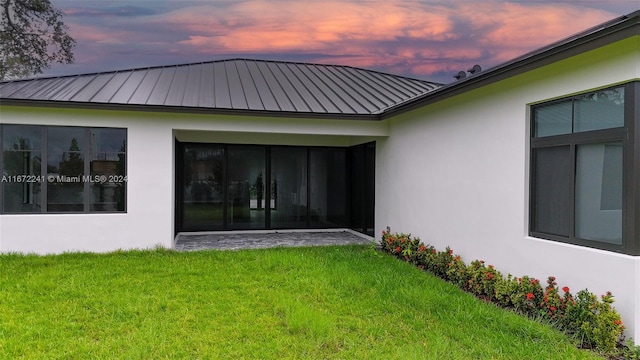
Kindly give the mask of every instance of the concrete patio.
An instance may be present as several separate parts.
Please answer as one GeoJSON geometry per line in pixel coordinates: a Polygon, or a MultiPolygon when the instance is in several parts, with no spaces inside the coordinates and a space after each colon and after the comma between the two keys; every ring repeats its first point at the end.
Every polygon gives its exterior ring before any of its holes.
{"type": "Polygon", "coordinates": [[[176,236],[174,248],[178,251],[192,251],[213,249],[222,250],[257,249],[262,248],[343,245],[357,244],[364,245],[371,244],[372,237],[347,229],[313,230],[279,230],[257,231],[231,231],[209,232],[196,232],[180,233],[176,236]]]}

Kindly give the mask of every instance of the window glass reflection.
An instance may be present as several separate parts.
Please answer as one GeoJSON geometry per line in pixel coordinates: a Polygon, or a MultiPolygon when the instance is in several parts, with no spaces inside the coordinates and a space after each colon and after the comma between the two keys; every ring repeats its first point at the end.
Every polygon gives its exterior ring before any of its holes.
{"type": "Polygon", "coordinates": [[[586,144],[577,146],[576,172],[576,237],[583,239],[600,241],[617,244],[622,244],[622,190],[623,176],[622,141],[612,143],[586,144]]]}
{"type": "Polygon", "coordinates": [[[307,149],[295,147],[273,147],[271,155],[271,226],[274,228],[299,228],[307,226],[307,149]]]}
{"type": "Polygon", "coordinates": [[[224,147],[206,146],[186,146],[184,152],[183,224],[185,230],[211,230],[223,228],[224,222],[224,147]]]}
{"type": "Polygon", "coordinates": [[[228,168],[228,205],[227,210],[228,228],[235,229],[265,228],[265,165],[266,155],[264,147],[256,146],[249,147],[233,146],[228,146],[228,162],[230,165],[228,168]]]}
{"type": "Polygon", "coordinates": [[[575,110],[574,131],[578,132],[620,127],[624,126],[624,88],[617,88],[583,95],[576,99],[574,104],[575,110]]]}

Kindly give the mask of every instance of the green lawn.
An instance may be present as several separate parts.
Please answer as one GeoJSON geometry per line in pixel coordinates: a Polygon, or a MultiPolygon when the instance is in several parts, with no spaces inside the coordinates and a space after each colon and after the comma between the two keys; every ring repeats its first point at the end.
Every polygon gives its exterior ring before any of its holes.
{"type": "Polygon", "coordinates": [[[316,359],[325,358],[356,359],[570,359],[595,358],[594,354],[579,350],[562,334],[548,327],[488,304],[408,264],[361,246],[345,247],[291,248],[229,252],[218,251],[179,253],[165,250],[49,256],[0,255],[0,358],[62,359],[113,358],[148,359],[175,358],[195,359],[282,358],[316,359]]]}

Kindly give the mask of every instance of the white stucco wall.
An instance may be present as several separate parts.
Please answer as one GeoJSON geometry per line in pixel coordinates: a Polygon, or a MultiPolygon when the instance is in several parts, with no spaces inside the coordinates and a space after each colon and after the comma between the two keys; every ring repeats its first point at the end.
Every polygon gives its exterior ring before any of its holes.
{"type": "Polygon", "coordinates": [[[142,113],[138,112],[3,106],[0,113],[0,123],[11,124],[100,127],[118,127],[127,129],[127,213],[107,214],[0,214],[0,252],[57,253],[68,251],[106,252],[119,249],[146,248],[157,246],[172,247],[174,238],[175,161],[174,150],[175,141],[266,144],[334,146],[347,146],[368,141],[387,135],[388,129],[386,122],[279,118],[239,117],[176,113],[142,113]]]}
{"type": "Polygon", "coordinates": [[[389,225],[394,232],[410,233],[441,249],[450,246],[468,262],[474,259],[483,259],[505,273],[538,277],[544,282],[547,276],[556,276],[561,286],[569,286],[574,293],[585,288],[597,294],[613,291],[616,301],[615,306],[622,315],[630,337],[640,338],[640,259],[636,257],[528,237],[529,111],[530,104],[616,84],[640,78],[640,37],[635,37],[615,44],[538,69],[422,108],[390,119],[390,136],[377,142],[376,225],[378,233],[389,225]]]}

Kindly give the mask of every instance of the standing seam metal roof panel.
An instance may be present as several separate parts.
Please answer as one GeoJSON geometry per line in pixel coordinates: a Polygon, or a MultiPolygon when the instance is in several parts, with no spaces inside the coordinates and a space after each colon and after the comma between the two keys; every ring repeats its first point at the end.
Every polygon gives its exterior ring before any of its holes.
{"type": "Polygon", "coordinates": [[[275,76],[269,63],[265,62],[255,62],[258,68],[263,76],[263,79],[266,85],[273,96],[279,110],[284,111],[294,111],[297,109],[295,107],[280,83],[275,76]]]}
{"type": "Polygon", "coordinates": [[[247,62],[236,62],[236,67],[238,71],[243,90],[248,107],[254,109],[259,109],[264,110],[265,108],[264,104],[260,96],[253,78],[247,66],[247,62]]]}
{"type": "Polygon", "coordinates": [[[376,105],[372,100],[370,94],[366,93],[365,89],[364,89],[343,74],[336,72],[335,68],[331,67],[327,67],[327,75],[331,73],[331,80],[350,97],[368,111],[371,112],[375,112],[381,109],[381,107],[376,105]]]}
{"type": "Polygon", "coordinates": [[[278,104],[275,98],[273,93],[268,84],[265,80],[265,75],[261,71],[255,61],[248,61],[246,64],[254,82],[258,95],[262,102],[263,107],[265,110],[276,111],[281,111],[282,109],[278,104]]]}
{"type": "Polygon", "coordinates": [[[183,103],[183,98],[184,100],[187,84],[188,74],[191,66],[181,66],[175,68],[174,76],[173,76],[170,87],[164,102],[162,105],[173,106],[181,106],[183,103]]]}
{"type": "Polygon", "coordinates": [[[303,95],[301,92],[306,90],[304,86],[300,86],[297,78],[291,73],[291,69],[288,68],[287,64],[281,63],[269,63],[274,66],[272,68],[273,73],[276,77],[295,108],[295,111],[302,112],[314,112],[316,111],[307,101],[312,101],[314,100],[308,93],[303,95]],[[305,96],[307,99],[305,102],[305,96]]]}
{"type": "Polygon", "coordinates": [[[312,67],[305,67],[299,69],[321,92],[327,96],[334,105],[338,108],[340,112],[345,113],[356,113],[355,107],[353,105],[346,102],[344,97],[336,92],[340,90],[331,86],[327,81],[328,79],[319,72],[312,67]]]}
{"type": "Polygon", "coordinates": [[[298,89],[298,93],[304,97],[307,105],[312,112],[334,112],[339,113],[340,111],[338,107],[314,84],[306,77],[298,67],[294,66],[289,66],[289,64],[284,64],[281,66],[285,67],[290,81],[298,89]]]}
{"type": "Polygon", "coordinates": [[[248,103],[244,91],[244,87],[241,81],[239,73],[235,62],[224,62],[227,75],[229,90],[231,97],[231,102],[232,108],[237,109],[244,109],[248,108],[248,103]]]}
{"type": "Polygon", "coordinates": [[[144,71],[144,75],[139,85],[138,85],[129,99],[127,103],[134,104],[146,104],[151,93],[157,82],[162,71],[162,69],[147,69],[142,71],[144,71]]]}
{"type": "Polygon", "coordinates": [[[74,78],[70,78],[66,85],[58,91],[56,93],[50,100],[67,100],[71,98],[76,94],[82,90],[92,79],[85,77],[78,77],[74,78]]]}
{"type": "Polygon", "coordinates": [[[130,101],[131,98],[140,85],[144,80],[144,78],[148,71],[146,70],[138,70],[131,72],[131,74],[114,95],[110,100],[111,103],[115,103],[124,104],[130,101]]]}
{"type": "Polygon", "coordinates": [[[377,103],[379,108],[384,108],[390,106],[394,104],[402,98],[396,96],[395,102],[391,97],[392,93],[381,91],[384,90],[381,86],[373,86],[372,82],[367,80],[363,71],[359,71],[355,69],[345,68],[338,68],[336,71],[342,72],[344,76],[348,77],[357,84],[372,97],[374,98],[377,103]]]}
{"type": "Polygon", "coordinates": [[[391,104],[396,104],[401,101],[405,98],[404,94],[403,94],[398,91],[393,91],[393,88],[389,86],[389,84],[373,74],[363,72],[361,75],[374,89],[385,96],[391,104]]]}
{"type": "Polygon", "coordinates": [[[92,99],[92,101],[106,103],[111,101],[111,100],[123,85],[130,76],[131,76],[132,72],[121,72],[115,74],[96,94],[92,99]]]}
{"type": "Polygon", "coordinates": [[[0,98],[8,98],[12,96],[19,96],[19,95],[22,91],[22,89],[28,88],[30,84],[29,82],[12,82],[6,84],[8,85],[0,87],[0,98]]]}
{"type": "Polygon", "coordinates": [[[96,94],[114,77],[116,73],[106,73],[104,74],[97,74],[88,84],[84,86],[82,90],[73,95],[70,99],[72,101],[87,102],[92,101],[96,94]]]}
{"type": "Polygon", "coordinates": [[[67,85],[71,78],[57,78],[44,86],[39,90],[36,89],[36,92],[32,96],[45,99],[50,101],[57,93],[59,91],[67,85]]]}
{"type": "Polygon", "coordinates": [[[201,69],[201,77],[199,85],[199,96],[198,107],[207,107],[211,108],[215,107],[215,89],[214,91],[215,81],[205,81],[209,79],[214,79],[214,75],[213,64],[209,63],[207,64],[202,64],[201,69]]]}
{"type": "Polygon", "coordinates": [[[190,65],[188,70],[187,78],[181,105],[189,107],[195,107],[199,106],[200,95],[201,89],[200,85],[202,81],[202,72],[205,67],[201,64],[190,65]]]}
{"type": "Polygon", "coordinates": [[[145,104],[154,105],[164,105],[172,83],[176,71],[176,67],[166,67],[162,69],[160,75],[145,104]]]}
{"type": "Polygon", "coordinates": [[[225,62],[215,62],[214,65],[214,73],[215,95],[215,106],[218,108],[224,108],[228,109],[232,108],[231,96],[228,84],[227,74],[225,68],[225,62]]]}

